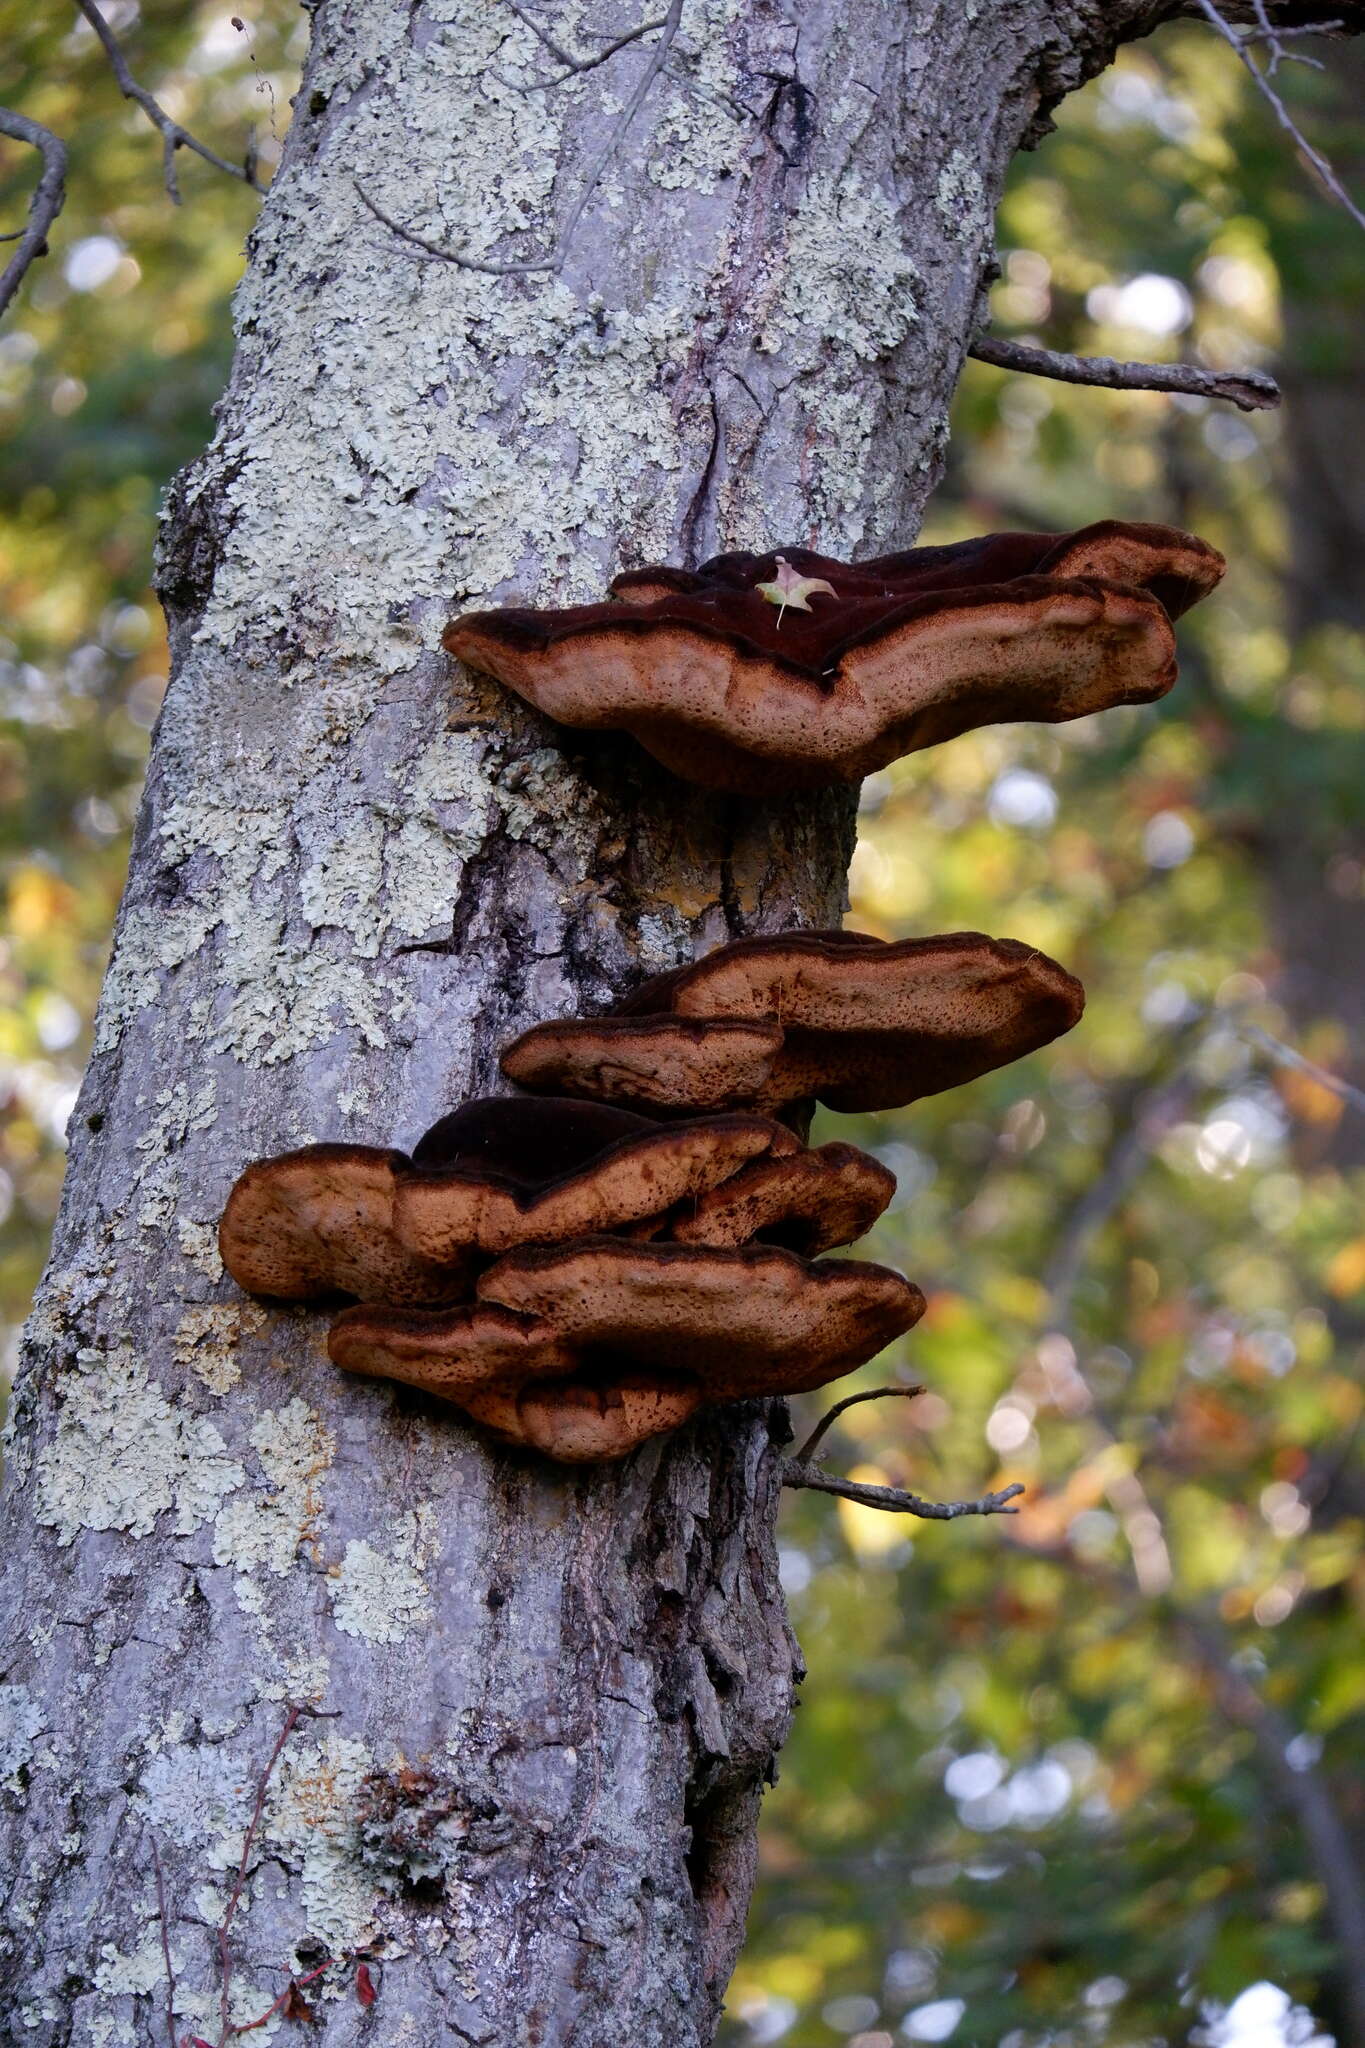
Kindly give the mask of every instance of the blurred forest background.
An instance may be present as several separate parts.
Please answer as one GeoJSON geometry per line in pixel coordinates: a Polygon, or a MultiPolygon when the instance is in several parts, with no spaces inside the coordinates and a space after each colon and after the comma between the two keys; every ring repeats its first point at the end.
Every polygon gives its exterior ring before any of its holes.
{"type": "MultiPolygon", "coordinates": [[[[1017,1521],[926,1526],[805,1494],[783,1508],[784,1577],[812,1675],[763,1828],[763,1875],[723,2037],[730,2047],[1174,2045],[1365,2048],[1365,1657],[1360,1365],[1365,1334],[1365,1113],[1290,1053],[1359,1088],[1365,987],[1365,234],[1315,188],[1231,49],[1196,25],[1165,29],[1062,108],[1058,132],[1016,168],[1000,217],[996,329],[1065,349],[1272,367],[1287,391],[1282,413],[1250,416],[1197,400],[1079,390],[970,365],[956,404],[951,470],[923,538],[1123,516],[1191,525],[1228,553],[1227,584],[1183,629],[1183,680],[1166,704],[1060,728],[995,728],[907,761],[867,785],[849,924],[890,937],[974,927],[1035,942],[1083,975],[1090,1008],[1071,1037],[1028,1063],[854,1132],[898,1171],[901,1189],[870,1250],[926,1285],[926,1323],[862,1380],[925,1380],[925,1396],[855,1407],[836,1429],[828,1462],[858,1477],[953,1497],[1023,1479],[1029,1500],[1017,1521]]],[[[0,1349],[10,1354],[42,1261],[167,652],[148,573],[160,490],[205,441],[230,357],[228,306],[255,197],[184,153],[178,209],[161,190],[158,136],[122,99],[89,28],[3,0],[1,97],[71,140],[70,202],[0,337],[0,1349]]],[[[231,156],[254,127],[263,177],[277,158],[306,28],[288,0],[242,12],[118,1],[108,11],[139,77],[202,139],[231,156]]],[[[1365,52],[1316,41],[1328,68],[1282,67],[1280,89],[1358,197],[1365,189],[1365,52]]],[[[19,225],[37,160],[1,144],[0,216],[19,225]]]]}

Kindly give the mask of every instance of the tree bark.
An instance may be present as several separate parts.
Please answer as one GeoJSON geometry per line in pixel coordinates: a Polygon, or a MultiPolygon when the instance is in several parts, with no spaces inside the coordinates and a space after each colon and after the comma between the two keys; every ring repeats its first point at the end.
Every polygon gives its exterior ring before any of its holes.
{"type": "MultiPolygon", "coordinates": [[[[636,980],[739,933],[838,921],[853,820],[846,795],[746,804],[679,787],[627,743],[560,732],[440,656],[442,620],[465,600],[594,596],[618,567],[788,539],[858,553],[908,543],[941,464],[949,397],[981,311],[1004,167],[1055,101],[1173,7],[1150,0],[803,0],[787,21],[764,0],[695,0],[624,134],[618,121],[662,49],[652,37],[571,75],[508,3],[323,0],[283,165],[262,212],[237,308],[239,347],[213,446],[171,492],[160,568],[174,657],[55,1242],[16,1384],[4,1525],[2,2040],[30,2048],[222,2038],[316,1968],[314,2041],[697,2048],[710,2041],[747,1907],[758,1798],[786,1729],[798,1667],[773,1564],[778,1412],[727,1410],[615,1467],[575,1474],[507,1454],[408,1392],[339,1378],[324,1359],[325,1319],[248,1304],[222,1277],[213,1240],[223,1196],[249,1158],[327,1136],[405,1145],[460,1098],[496,1088],[499,1045],[532,1020],[599,1007],[636,980]],[[515,276],[435,259],[377,218],[361,193],[413,235],[486,262],[556,260],[515,276]],[[361,2003],[355,1957],[366,1955],[378,2003],[361,2003]],[[564,250],[553,230],[589,197],[564,250]]],[[[562,0],[535,15],[558,45],[587,56],[595,18],[562,0]]]]}

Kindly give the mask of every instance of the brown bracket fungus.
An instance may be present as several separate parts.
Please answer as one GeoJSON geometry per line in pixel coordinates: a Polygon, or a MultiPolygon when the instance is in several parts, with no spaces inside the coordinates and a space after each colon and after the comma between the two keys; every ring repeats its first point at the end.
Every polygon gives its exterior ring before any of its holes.
{"type": "Polygon", "coordinates": [[[467,1289],[467,1270],[433,1264],[402,1245],[393,1228],[395,1179],[411,1165],[402,1151],[326,1142],[258,1161],[247,1167],[232,1187],[219,1227],[219,1251],[225,1269],[246,1293],[283,1301],[311,1302],[348,1294],[366,1300],[438,1303],[460,1298],[467,1289]]]}
{"type": "Polygon", "coordinates": [[[968,933],[893,942],[851,932],[823,931],[760,936],[725,945],[695,963],[648,980],[605,1018],[546,1022],[521,1035],[501,1056],[504,1073],[527,1089],[638,1105],[663,1115],[742,1106],[777,1114],[813,1097],[844,1113],[893,1108],[958,1085],[1026,1055],[1072,1027],[1081,1015],[1085,995],[1080,983],[1046,955],[1015,941],[968,933]],[[756,1088],[750,1066],[724,1069],[707,1034],[731,1033],[739,1021],[780,1034],[756,1088]]]}
{"type": "Polygon", "coordinates": [[[791,1130],[761,1114],[719,1114],[666,1124],[595,1102],[503,1098],[475,1101],[432,1126],[409,1157],[401,1152],[356,1146],[318,1145],[259,1162],[246,1169],[231,1192],[219,1231],[226,1270],[249,1293],[310,1302],[348,1293],[363,1301],[425,1306],[466,1300],[478,1270],[514,1246],[604,1234],[689,1236],[703,1242],[739,1243],[743,1223],[811,1251],[850,1241],[884,1209],[895,1184],[874,1162],[845,1146],[807,1155],[791,1130]],[[796,1170],[775,1180],[761,1171],[790,1158],[796,1170]],[[734,1199],[718,1208],[710,1200],[735,1183],[734,1199]]]}
{"type": "Polygon", "coordinates": [[[867,1232],[886,1208],[896,1188],[895,1176],[871,1156],[848,1144],[834,1143],[756,1161],[696,1201],[689,1212],[674,1219],[671,1234],[675,1242],[734,1248],[758,1241],[782,1246],[810,1259],[824,1251],[853,1243],[867,1232]]]}
{"type": "Polygon", "coordinates": [[[521,1442],[567,1463],[621,1456],[649,1437],[676,1426],[702,1404],[811,1390],[861,1365],[920,1318],[925,1300],[917,1287],[889,1269],[852,1260],[813,1265],[784,1249],[751,1245],[738,1250],[599,1237],[556,1245],[521,1247],[480,1276],[475,1306],[443,1311],[358,1306],[337,1318],[328,1340],[332,1359],[345,1370],[404,1381],[452,1403],[509,1441],[521,1442]]]}
{"type": "Polygon", "coordinates": [[[401,1242],[431,1261],[458,1261],[472,1252],[494,1256],[524,1243],[544,1243],[661,1224],[675,1206],[703,1196],[754,1159],[795,1149],[796,1142],[783,1126],[758,1115],[720,1114],[664,1127],[632,1112],[582,1102],[491,1099],[468,1104],[432,1127],[414,1150],[411,1168],[395,1180],[394,1224],[401,1242]]]}
{"type": "Polygon", "coordinates": [[[612,601],[558,610],[514,608],[463,614],[445,631],[445,647],[567,726],[628,731],[674,773],[707,787],[756,795],[855,781],[901,756],[988,723],[1024,719],[1058,722],[1164,695],[1177,675],[1172,621],[1217,584],[1226,564],[1214,548],[1176,529],[1109,521],[1067,535],[1007,533],[846,564],[794,546],[769,555],[720,555],[695,572],[649,567],[616,578],[612,601]]]}

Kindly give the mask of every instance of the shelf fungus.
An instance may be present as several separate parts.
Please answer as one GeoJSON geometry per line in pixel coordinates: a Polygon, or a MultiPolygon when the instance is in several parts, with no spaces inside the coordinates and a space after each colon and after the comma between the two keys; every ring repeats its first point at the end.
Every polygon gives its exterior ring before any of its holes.
{"type": "Polygon", "coordinates": [[[1049,957],[1018,942],[969,933],[895,942],[843,931],[817,931],[748,938],[720,948],[696,963],[652,978],[603,1018],[546,1022],[522,1034],[501,1056],[506,1076],[528,1089],[635,1107],[664,1117],[743,1107],[778,1115],[815,1098],[844,1113],[894,1108],[958,1085],[1033,1052],[1075,1025],[1085,1004],[1082,985],[1049,957]],[[760,1058],[757,1040],[730,1066],[722,1051],[740,1024],[769,1035],[770,1050],[760,1058]]]}
{"type": "Polygon", "coordinates": [[[857,780],[895,759],[986,724],[1023,719],[1059,722],[1164,695],[1177,675],[1172,621],[1216,585],[1226,564],[1212,546],[1172,528],[1108,521],[1068,534],[1005,533],[848,564],[793,546],[776,553],[719,555],[696,571],[647,567],[617,577],[609,601],[559,610],[519,608],[469,612],[452,621],[443,639],[447,649],[569,727],[625,730],[679,777],[716,789],[760,796],[857,780]]]}
{"type": "Polygon", "coordinates": [[[555,1245],[524,1246],[508,1254],[480,1275],[474,1304],[445,1311],[361,1305],[338,1316],[329,1338],[329,1354],[344,1370],[403,1381],[451,1403],[506,1441],[523,1444],[563,1462],[618,1458],[712,1403],[808,1391],[858,1367],[919,1319],[925,1304],[919,1289],[890,1269],[851,1260],[815,1265],[785,1249],[753,1244],[735,1249],[596,1237],[555,1245]]]}
{"type": "Polygon", "coordinates": [[[466,1300],[480,1269],[515,1246],[614,1233],[641,1240],[657,1236],[732,1245],[759,1234],[812,1253],[848,1242],[867,1228],[889,1201],[895,1182],[876,1162],[844,1145],[807,1154],[789,1128],[761,1114],[716,1114],[665,1125],[615,1107],[579,1101],[501,1098],[475,1101],[432,1126],[411,1154],[360,1146],[320,1144],[250,1165],[232,1189],[219,1230],[223,1265],[246,1292],[278,1299],[312,1302],[349,1294],[362,1301],[427,1306],[466,1300]]]}

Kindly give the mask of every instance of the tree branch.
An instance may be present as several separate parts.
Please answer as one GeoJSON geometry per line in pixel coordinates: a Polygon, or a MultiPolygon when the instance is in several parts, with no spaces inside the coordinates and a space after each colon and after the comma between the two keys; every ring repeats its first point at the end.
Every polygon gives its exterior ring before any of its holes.
{"type": "Polygon", "coordinates": [[[841,1479],[825,1472],[819,1467],[792,1458],[782,1461],[782,1485],[788,1488],[817,1490],[879,1510],[906,1514],[922,1519],[949,1521],[967,1516],[1012,1515],[1019,1511],[1011,1503],[1026,1490],[1019,1482],[998,1492],[985,1494],[977,1500],[942,1503],[928,1501],[904,1490],[841,1479]]]}
{"type": "Polygon", "coordinates": [[[0,107],[0,133],[39,150],[44,166],[29,203],[28,220],[25,228],[4,239],[16,239],[19,245],[0,278],[0,316],[4,313],[18,290],[31,264],[47,251],[47,235],[65,203],[66,146],[48,130],[16,111],[0,107]]]}
{"type": "Polygon", "coordinates": [[[1214,371],[1197,365],[1123,362],[1110,358],[1071,355],[1012,340],[985,335],[978,336],[967,352],[972,358],[1002,369],[1014,370],[1072,384],[1112,389],[1145,390],[1187,394],[1231,402],[1245,412],[1272,409],[1280,404],[1281,392],[1274,378],[1263,372],[1249,369],[1235,372],[1214,371]]]}
{"type": "Polygon", "coordinates": [[[886,1397],[915,1398],[927,1390],[922,1384],[885,1386],[855,1393],[841,1400],[828,1410],[802,1445],[792,1455],[792,1462],[804,1464],[812,1458],[816,1448],[835,1421],[849,1408],[869,1401],[886,1397]]]}
{"type": "Polygon", "coordinates": [[[261,193],[266,190],[254,174],[254,150],[249,146],[248,160],[240,166],[222,157],[202,143],[169,116],[151,93],[134,79],[118,42],[94,0],[75,0],[76,5],[99,39],[124,97],[136,103],[162,135],[165,190],[173,203],[181,203],[174,162],[175,152],[183,146],[217,169],[261,193]]]}
{"type": "Polygon", "coordinates": [[[1338,178],[1330,162],[1304,136],[1272,82],[1278,64],[1286,54],[1278,41],[1280,32],[1267,13],[1265,0],[1253,0],[1253,36],[1240,35],[1213,0],[1193,0],[1193,6],[1235,51],[1280,126],[1317,175],[1326,190],[1360,227],[1365,230],[1365,214],[1355,203],[1338,178]],[[1264,70],[1254,62],[1251,45],[1257,40],[1266,43],[1267,65],[1264,70]]]}
{"type": "Polygon", "coordinates": [[[1365,1092],[1346,1079],[1321,1066],[1254,1023],[1243,1021],[1236,1026],[1239,1033],[1263,1049],[1274,1064],[1288,1067],[1304,1073],[1321,1086],[1358,1111],[1365,1111],[1365,1092]]]}

